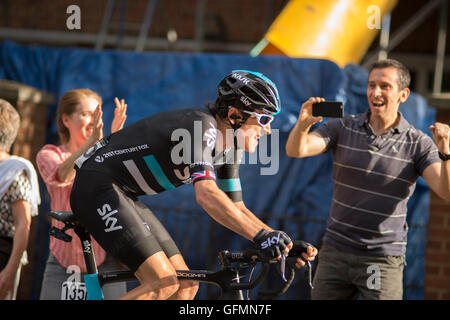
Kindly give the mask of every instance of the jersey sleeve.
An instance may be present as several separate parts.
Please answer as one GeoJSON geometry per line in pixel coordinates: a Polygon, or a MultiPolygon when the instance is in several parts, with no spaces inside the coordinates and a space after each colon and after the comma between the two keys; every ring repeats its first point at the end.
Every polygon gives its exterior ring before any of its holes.
{"type": "Polygon", "coordinates": [[[216,180],[213,161],[217,134],[216,122],[206,117],[201,120],[194,121],[194,139],[191,148],[191,161],[189,168],[190,175],[193,183],[203,180],[216,180]],[[196,134],[197,132],[201,132],[201,140],[200,135],[196,134]]]}
{"type": "Polygon", "coordinates": [[[239,175],[240,164],[242,160],[243,154],[243,150],[233,150],[222,157],[222,164],[218,166],[217,171],[217,184],[220,189],[227,194],[228,197],[234,202],[238,202],[243,200],[242,193],[241,183],[239,175]]]}
{"type": "Polygon", "coordinates": [[[215,153],[216,142],[218,134],[215,121],[205,116],[201,121],[194,122],[194,137],[196,137],[196,132],[201,132],[202,139],[194,140],[192,148],[192,161],[189,167],[190,175],[194,184],[199,181],[206,180],[215,180],[219,188],[227,194],[232,201],[237,202],[242,201],[242,194],[241,185],[239,177],[239,169],[242,153],[236,151],[227,153],[225,156],[223,154],[217,155],[215,153]],[[220,165],[216,165],[219,158],[220,165]],[[215,173],[216,169],[217,177],[215,173]]]}
{"type": "Polygon", "coordinates": [[[242,195],[242,191],[241,184],[239,176],[239,164],[226,164],[217,169],[217,184],[220,189],[225,192],[230,199],[234,202],[238,202],[243,200],[242,195]]]}

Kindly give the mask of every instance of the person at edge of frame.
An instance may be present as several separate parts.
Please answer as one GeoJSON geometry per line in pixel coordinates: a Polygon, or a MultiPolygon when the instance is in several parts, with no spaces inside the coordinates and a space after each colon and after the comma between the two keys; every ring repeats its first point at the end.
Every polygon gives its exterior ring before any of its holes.
{"type": "Polygon", "coordinates": [[[326,100],[320,97],[311,97],[302,105],[297,122],[289,135],[286,145],[287,156],[300,158],[315,156],[329,151],[333,153],[334,189],[330,212],[313,282],[312,299],[403,299],[403,278],[408,228],[406,220],[408,199],[413,193],[417,179],[422,176],[430,188],[441,198],[450,200],[450,157],[449,140],[450,130],[447,124],[437,122],[429,127],[433,139],[409,124],[398,109],[400,104],[406,101],[409,95],[410,74],[406,67],[396,60],[387,59],[374,62],[369,69],[367,92],[369,108],[365,113],[353,115],[349,114],[340,119],[329,120],[310,132],[312,125],[322,121],[323,117],[313,117],[312,105],[326,100]]]}
{"type": "Polygon", "coordinates": [[[0,99],[0,300],[16,300],[22,265],[28,264],[27,247],[29,241],[31,218],[38,215],[38,206],[41,200],[37,176],[33,164],[25,158],[9,154],[18,133],[20,125],[20,116],[16,109],[6,100],[0,99]]]}

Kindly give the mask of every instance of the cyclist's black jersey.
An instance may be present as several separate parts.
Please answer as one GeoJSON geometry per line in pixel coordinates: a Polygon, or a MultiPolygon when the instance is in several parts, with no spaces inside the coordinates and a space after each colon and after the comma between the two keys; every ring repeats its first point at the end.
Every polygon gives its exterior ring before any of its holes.
{"type": "Polygon", "coordinates": [[[80,170],[99,171],[109,175],[121,189],[136,196],[159,193],[175,188],[181,185],[206,179],[216,180],[219,187],[235,202],[242,200],[242,196],[239,175],[239,160],[242,154],[242,150],[227,149],[219,154],[215,154],[217,131],[217,122],[207,109],[183,109],[163,112],[147,117],[103,139],[89,150],[76,161],[76,168],[80,170]],[[217,180],[214,172],[217,171],[217,180]]]}

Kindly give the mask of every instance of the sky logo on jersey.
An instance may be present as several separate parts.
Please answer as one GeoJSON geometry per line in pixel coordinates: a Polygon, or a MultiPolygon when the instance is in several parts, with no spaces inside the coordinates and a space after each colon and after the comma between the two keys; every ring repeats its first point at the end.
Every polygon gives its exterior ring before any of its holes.
{"type": "Polygon", "coordinates": [[[216,180],[216,176],[214,172],[207,170],[202,171],[196,172],[192,174],[192,182],[194,182],[199,179],[209,179],[216,180]]]}
{"type": "Polygon", "coordinates": [[[122,226],[118,225],[119,226],[116,226],[117,222],[117,218],[116,218],[112,216],[118,212],[117,210],[112,210],[111,206],[108,204],[104,204],[101,209],[99,207],[97,210],[98,214],[102,217],[102,219],[104,222],[106,227],[104,230],[105,232],[109,232],[118,230],[122,229],[122,226]]]}
{"type": "Polygon", "coordinates": [[[205,132],[204,136],[204,140],[206,140],[208,147],[213,148],[215,147],[216,138],[217,134],[217,131],[213,123],[210,122],[211,128],[210,128],[205,132]]]}

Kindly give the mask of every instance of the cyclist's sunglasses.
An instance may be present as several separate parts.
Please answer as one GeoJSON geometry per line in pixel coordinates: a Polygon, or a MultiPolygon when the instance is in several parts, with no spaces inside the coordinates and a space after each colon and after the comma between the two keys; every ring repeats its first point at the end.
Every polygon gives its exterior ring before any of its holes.
{"type": "Polygon", "coordinates": [[[274,118],[272,115],[266,114],[262,114],[245,110],[241,110],[242,112],[253,115],[257,118],[257,121],[260,126],[264,127],[268,125],[272,122],[274,118]]]}

